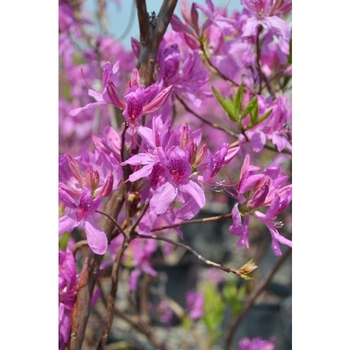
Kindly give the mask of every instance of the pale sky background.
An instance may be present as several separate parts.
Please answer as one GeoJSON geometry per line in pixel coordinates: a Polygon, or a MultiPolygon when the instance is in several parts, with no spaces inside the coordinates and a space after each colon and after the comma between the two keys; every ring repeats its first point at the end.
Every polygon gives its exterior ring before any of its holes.
{"type": "MultiPolygon", "coordinates": [[[[132,7],[135,7],[131,29],[126,36],[121,42],[129,49],[131,46],[131,37],[138,39],[139,31],[137,15],[134,0],[121,0],[121,10],[118,10],[117,5],[111,1],[108,2],[107,10],[108,22],[112,34],[118,37],[124,32],[127,27],[132,11],[132,7]]],[[[235,9],[239,10],[243,8],[241,4],[240,0],[213,0],[214,5],[217,7],[223,7],[227,5],[230,14],[235,9]]],[[[152,11],[159,12],[163,0],[147,0],[147,9],[150,14],[152,11]]],[[[86,3],[87,8],[95,12],[97,8],[97,0],[87,0],[86,3]]],[[[178,0],[175,10],[175,14],[182,18],[180,8],[182,0],[178,0]]],[[[205,4],[205,0],[197,0],[194,2],[201,4],[205,4]]],[[[187,4],[190,6],[193,1],[187,0],[187,4]]],[[[202,14],[200,10],[199,12],[200,16],[202,14]]]]}

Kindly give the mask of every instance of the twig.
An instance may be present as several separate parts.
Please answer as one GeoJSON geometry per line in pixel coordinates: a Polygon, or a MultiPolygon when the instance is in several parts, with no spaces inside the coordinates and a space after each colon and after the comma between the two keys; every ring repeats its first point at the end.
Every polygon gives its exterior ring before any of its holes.
{"type": "Polygon", "coordinates": [[[119,249],[115,260],[113,264],[111,276],[111,288],[108,300],[107,311],[106,321],[104,331],[99,343],[96,350],[103,350],[108,338],[109,333],[112,325],[115,302],[118,289],[118,283],[119,269],[122,256],[128,246],[128,242],[124,236],[123,242],[119,249]]]}
{"type": "Polygon", "coordinates": [[[190,252],[194,255],[200,260],[209,266],[215,267],[229,273],[233,273],[237,275],[237,276],[241,276],[242,275],[240,271],[238,270],[229,268],[222,265],[214,262],[205,258],[194,249],[191,247],[182,243],[178,242],[175,241],[167,238],[154,235],[141,235],[137,234],[137,238],[153,239],[167,242],[171,244],[182,248],[185,249],[190,252]]]}
{"type": "Polygon", "coordinates": [[[263,81],[264,81],[269,92],[272,97],[274,93],[270,84],[267,79],[267,77],[263,73],[261,67],[261,61],[260,63],[261,55],[260,57],[261,51],[261,45],[259,42],[259,37],[263,30],[262,26],[258,26],[257,32],[256,43],[256,51],[257,49],[256,56],[256,60],[259,76],[259,89],[258,93],[261,94],[263,89],[263,81]]]}
{"type": "Polygon", "coordinates": [[[245,317],[246,317],[258,296],[263,292],[272,279],[275,274],[291,253],[292,249],[288,247],[288,249],[278,261],[267,277],[263,280],[261,282],[253,291],[249,296],[239,317],[235,321],[232,317],[230,324],[228,328],[229,329],[226,337],[226,341],[225,350],[230,350],[233,337],[239,326],[245,317]]]}
{"type": "MultiPolygon", "coordinates": [[[[69,347],[70,350],[81,350],[82,345],[84,338],[86,327],[90,312],[90,306],[91,298],[99,269],[103,256],[94,254],[91,249],[84,263],[80,276],[78,284],[78,290],[75,303],[73,307],[71,319],[71,331],[69,347]]],[[[121,194],[122,188],[121,189],[113,193],[105,208],[105,212],[112,217],[117,217],[121,209],[124,202],[124,198],[121,194]]],[[[113,222],[102,216],[101,225],[109,240],[115,226],[113,222]]]]}
{"type": "Polygon", "coordinates": [[[144,273],[144,277],[142,283],[140,293],[140,316],[145,323],[149,323],[148,310],[148,301],[150,282],[151,284],[152,278],[150,274],[144,273]]]}
{"type": "Polygon", "coordinates": [[[222,72],[211,62],[207,52],[204,46],[204,44],[203,40],[200,40],[200,47],[202,51],[207,63],[218,73],[221,78],[230,83],[238,87],[240,85],[238,84],[229,78],[222,72]]]}
{"type": "MultiPolygon", "coordinates": [[[[151,328],[146,324],[142,323],[139,317],[137,316],[132,316],[128,315],[124,312],[115,307],[114,310],[114,314],[119,317],[123,319],[127,322],[133,327],[137,329],[148,338],[148,339],[157,349],[164,350],[168,350],[168,349],[165,344],[160,341],[152,332],[151,328]]],[[[101,290],[101,296],[102,300],[106,307],[107,307],[108,302],[106,296],[104,295],[102,287],[99,281],[97,282],[101,290]]]]}
{"type": "Polygon", "coordinates": [[[157,349],[162,350],[168,350],[168,348],[165,343],[161,342],[154,334],[149,326],[145,323],[144,323],[140,317],[135,318],[128,315],[123,312],[117,308],[114,308],[114,313],[119,317],[123,319],[127,322],[132,326],[137,329],[147,337],[148,339],[157,349]]]}
{"type": "Polygon", "coordinates": [[[113,222],[116,227],[117,225],[118,230],[124,235],[125,238],[126,236],[126,234],[122,227],[121,227],[115,219],[108,214],[102,211],[98,210],[96,210],[96,212],[106,216],[107,217],[113,222]]]}
{"type": "Polygon", "coordinates": [[[77,250],[83,247],[88,246],[88,244],[87,240],[84,240],[80,241],[76,243],[75,244],[72,249],[72,255],[75,257],[77,250]]]}
{"type": "Polygon", "coordinates": [[[152,232],[158,231],[166,229],[178,227],[182,225],[189,224],[202,223],[206,222],[217,221],[223,219],[231,218],[233,214],[229,213],[227,214],[223,214],[216,216],[199,219],[189,220],[184,221],[174,224],[164,226],[160,227],[153,228],[151,231],[152,232]]]}
{"type": "Polygon", "coordinates": [[[79,350],[81,349],[84,338],[87,321],[90,313],[90,306],[91,298],[100,264],[103,256],[95,254],[90,250],[87,258],[84,263],[80,276],[78,284],[78,290],[76,300],[73,307],[71,319],[71,331],[69,349],[72,350],[79,350]]]}
{"type": "Polygon", "coordinates": [[[256,62],[259,75],[259,87],[258,94],[261,94],[262,91],[263,75],[261,68],[260,61],[260,49],[259,40],[259,36],[262,31],[262,27],[261,25],[257,27],[256,44],[256,62]]]}
{"type": "Polygon", "coordinates": [[[183,106],[185,109],[186,110],[195,116],[203,122],[213,127],[214,128],[221,130],[225,132],[229,135],[233,137],[238,139],[239,135],[228,129],[219,125],[219,124],[209,121],[202,117],[197,113],[190,108],[177,94],[176,96],[179,101],[183,106]]]}

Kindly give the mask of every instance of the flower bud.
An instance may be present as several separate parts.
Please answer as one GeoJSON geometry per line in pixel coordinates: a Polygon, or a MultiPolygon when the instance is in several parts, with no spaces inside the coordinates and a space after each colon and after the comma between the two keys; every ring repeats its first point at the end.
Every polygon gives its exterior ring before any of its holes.
{"type": "Polygon", "coordinates": [[[73,175],[78,181],[82,186],[85,185],[85,180],[83,176],[79,165],[78,162],[69,155],[67,155],[68,164],[71,171],[73,175]]]}
{"type": "Polygon", "coordinates": [[[112,191],[113,187],[114,178],[112,172],[107,178],[101,190],[101,196],[104,197],[108,197],[112,191]]]}

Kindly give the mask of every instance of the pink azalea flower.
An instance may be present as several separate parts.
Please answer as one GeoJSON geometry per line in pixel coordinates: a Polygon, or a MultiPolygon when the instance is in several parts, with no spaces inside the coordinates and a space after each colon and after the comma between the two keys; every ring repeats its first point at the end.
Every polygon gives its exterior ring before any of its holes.
{"type": "Polygon", "coordinates": [[[202,100],[207,97],[213,94],[204,90],[202,86],[209,81],[209,76],[208,72],[205,68],[204,64],[199,55],[199,50],[194,50],[189,52],[185,52],[180,45],[183,41],[180,33],[173,33],[170,35],[166,35],[160,45],[158,57],[158,63],[160,67],[160,70],[158,74],[158,81],[162,81],[173,86],[173,92],[192,102],[196,107],[200,107],[202,100]]]}
{"type": "Polygon", "coordinates": [[[237,190],[237,199],[238,199],[240,203],[242,203],[246,201],[244,194],[254,186],[257,182],[261,180],[264,176],[263,174],[255,174],[256,171],[259,170],[259,167],[251,165],[250,164],[250,156],[248,153],[245,158],[244,162],[241,168],[240,177],[237,190]]]}
{"type": "Polygon", "coordinates": [[[254,216],[264,223],[268,228],[271,234],[272,240],[271,247],[275,255],[278,256],[282,255],[279,245],[279,243],[292,247],[292,242],[278,233],[277,228],[281,228],[283,226],[282,222],[274,221],[281,212],[288,206],[291,201],[292,197],[292,192],[290,188],[284,192],[281,196],[276,193],[275,197],[267,211],[266,214],[264,214],[258,211],[254,211],[254,216]]]}
{"type": "Polygon", "coordinates": [[[265,40],[272,41],[274,36],[278,38],[282,50],[285,54],[289,54],[289,42],[291,34],[291,29],[287,22],[275,15],[272,11],[273,4],[273,0],[242,0],[242,4],[253,16],[247,20],[244,29],[242,36],[242,39],[246,38],[250,41],[255,42],[255,39],[258,28],[260,25],[268,31],[269,35],[265,40]]]}
{"type": "Polygon", "coordinates": [[[238,350],[276,350],[274,337],[268,340],[264,340],[259,337],[257,337],[252,339],[246,338],[241,339],[238,344],[239,348],[238,350]]]}
{"type": "Polygon", "coordinates": [[[150,258],[157,248],[157,244],[155,240],[149,239],[140,239],[136,238],[138,239],[133,240],[129,246],[127,251],[127,255],[132,255],[133,264],[135,267],[132,271],[129,278],[129,286],[131,291],[135,291],[137,287],[137,283],[142,272],[146,273],[152,276],[156,276],[157,272],[153,268],[150,262],[150,258]]]}
{"type": "Polygon", "coordinates": [[[279,247],[279,243],[292,247],[292,242],[288,239],[280,235],[277,229],[283,227],[283,223],[274,221],[282,211],[287,208],[291,201],[292,195],[292,185],[281,186],[289,177],[282,175],[279,167],[267,167],[262,174],[254,174],[259,168],[250,165],[250,156],[247,155],[242,166],[240,178],[238,185],[237,196],[235,196],[239,202],[235,204],[232,210],[232,224],[229,228],[230,232],[241,237],[237,245],[249,248],[249,243],[248,239],[249,233],[249,216],[252,214],[266,225],[271,234],[272,240],[271,247],[275,255],[278,256],[282,254],[279,247]],[[254,209],[268,207],[266,214],[254,209]],[[239,204],[247,202],[242,207],[242,214],[238,208],[239,204]],[[241,217],[243,215],[243,224],[241,217]]]}
{"type": "Polygon", "coordinates": [[[121,163],[122,166],[129,164],[134,166],[138,166],[143,165],[141,169],[134,171],[129,177],[129,181],[133,182],[137,180],[142,177],[150,175],[155,165],[156,165],[160,162],[158,154],[158,148],[162,147],[166,147],[169,126],[170,124],[170,119],[168,119],[166,123],[163,123],[161,114],[152,118],[152,128],[145,127],[140,125],[137,129],[138,134],[140,135],[145,142],[147,146],[147,152],[145,153],[141,152],[131,157],[127,160],[121,163]]]}
{"type": "Polygon", "coordinates": [[[172,85],[162,90],[162,82],[153,84],[146,88],[139,85],[140,79],[138,70],[136,68],[132,71],[132,75],[125,89],[124,98],[121,97],[115,85],[112,80],[112,76],[118,72],[119,68],[119,61],[117,61],[112,69],[110,62],[105,62],[103,66],[102,93],[89,89],[88,94],[95,98],[96,102],[90,103],[83,107],[74,109],[70,113],[71,116],[75,116],[82,111],[97,107],[97,106],[105,104],[111,104],[123,110],[123,114],[132,127],[137,125],[142,115],[153,112],[161,108],[164,104],[172,89],[172,85]]]}
{"type": "Polygon", "coordinates": [[[113,155],[120,163],[121,159],[120,151],[121,149],[121,138],[118,133],[113,127],[109,126],[107,126],[104,130],[104,137],[102,137],[98,135],[93,135],[91,136],[96,149],[100,152],[104,152],[108,155],[113,155]]]}
{"type": "Polygon", "coordinates": [[[202,294],[198,292],[191,291],[186,293],[186,298],[187,308],[189,313],[188,314],[191,319],[195,321],[202,317],[204,314],[204,298],[202,294]]]}
{"type": "Polygon", "coordinates": [[[235,20],[227,17],[226,14],[226,8],[216,8],[211,0],[206,0],[207,5],[202,5],[198,3],[195,3],[195,7],[201,9],[204,14],[207,18],[203,25],[203,29],[207,28],[212,24],[220,28],[223,35],[231,35],[233,27],[231,27],[235,24],[235,20]]]}
{"type": "MultiPolygon", "coordinates": [[[[203,207],[205,203],[205,198],[203,189],[198,184],[188,178],[192,172],[192,167],[188,160],[188,155],[179,146],[173,146],[165,153],[160,148],[158,151],[159,157],[165,171],[166,182],[155,190],[150,202],[150,209],[157,214],[163,214],[168,210],[171,204],[178,196],[183,196],[187,208],[186,212],[192,217],[198,213],[199,209],[203,207]]],[[[179,214],[185,215],[185,210],[180,209],[179,214]]]]}
{"type": "Polygon", "coordinates": [[[67,154],[60,157],[59,164],[59,187],[67,192],[71,196],[74,198],[80,198],[82,192],[83,186],[88,186],[91,190],[94,197],[100,194],[104,197],[109,196],[112,190],[115,189],[122,175],[120,170],[115,171],[116,164],[110,163],[108,157],[98,152],[94,154],[88,152],[81,157],[73,158],[67,154]],[[98,170],[94,170],[93,168],[98,168],[98,170]]]}
{"type": "Polygon", "coordinates": [[[174,314],[174,313],[169,305],[168,301],[164,300],[162,300],[159,304],[157,308],[157,313],[158,311],[160,321],[161,321],[168,327],[170,327],[172,318],[174,314]]]}
{"type": "Polygon", "coordinates": [[[114,178],[112,172],[105,178],[101,178],[100,174],[104,172],[94,171],[90,165],[85,166],[85,174],[81,167],[84,167],[84,161],[80,160],[79,162],[68,155],[60,156],[59,189],[59,197],[62,203],[66,206],[65,213],[59,220],[59,233],[60,235],[66,232],[70,232],[76,227],[80,225],[86,233],[88,243],[93,252],[101,255],[105,253],[108,245],[107,238],[105,234],[96,224],[93,216],[99,205],[103,197],[108,197],[113,189],[114,178]]]}
{"type": "Polygon", "coordinates": [[[214,179],[214,178],[222,167],[229,163],[236,155],[240,148],[236,147],[229,150],[229,143],[223,143],[217,150],[213,156],[209,150],[207,152],[207,166],[205,171],[203,175],[203,182],[206,183],[213,182],[214,184],[218,184],[214,179]]]}
{"type": "Polygon", "coordinates": [[[237,241],[237,246],[240,247],[245,246],[248,250],[249,248],[249,215],[245,215],[242,224],[241,215],[238,209],[238,207],[239,203],[236,203],[233,208],[231,213],[232,215],[232,224],[229,228],[229,231],[233,234],[240,236],[238,243],[237,241]]]}
{"type": "MultiPolygon", "coordinates": [[[[259,115],[263,115],[267,110],[272,109],[272,113],[263,121],[251,129],[246,131],[246,135],[248,138],[254,152],[260,152],[264,147],[267,140],[270,140],[277,148],[279,152],[286,148],[291,150],[292,146],[288,138],[286,126],[290,121],[291,117],[291,109],[287,107],[287,97],[277,97],[271,106],[270,106],[263,96],[258,96],[259,110],[259,115]]],[[[245,143],[246,141],[242,134],[239,139],[240,143],[245,143]]],[[[243,121],[246,126],[249,122],[249,117],[243,121]]]]}
{"type": "Polygon", "coordinates": [[[95,254],[104,255],[107,249],[108,243],[106,235],[97,225],[94,220],[93,215],[98,208],[102,198],[100,194],[96,198],[92,198],[90,188],[84,185],[81,197],[78,201],[74,199],[63,189],[59,188],[59,195],[60,199],[66,206],[65,214],[59,220],[59,234],[61,235],[66,232],[71,232],[76,227],[81,224],[82,227],[86,234],[88,245],[95,254]]]}

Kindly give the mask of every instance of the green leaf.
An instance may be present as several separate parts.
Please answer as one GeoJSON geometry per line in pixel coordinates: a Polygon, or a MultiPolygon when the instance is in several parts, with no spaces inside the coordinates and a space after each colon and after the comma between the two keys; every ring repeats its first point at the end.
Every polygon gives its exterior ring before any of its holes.
{"type": "Polygon", "coordinates": [[[262,122],[264,120],[271,114],[273,110],[272,109],[270,110],[265,113],[258,119],[256,124],[258,124],[262,122]]]}
{"type": "Polygon", "coordinates": [[[226,111],[227,109],[227,103],[215,88],[216,87],[212,86],[212,90],[215,96],[221,105],[226,111]]]}
{"type": "Polygon", "coordinates": [[[66,232],[68,233],[64,233],[60,238],[59,241],[59,245],[60,249],[65,250],[66,250],[68,244],[69,236],[70,238],[70,233],[66,232]]]}
{"type": "Polygon", "coordinates": [[[239,289],[237,286],[237,280],[236,282],[232,282],[225,285],[223,289],[223,296],[225,300],[231,308],[234,315],[237,316],[239,315],[243,307],[243,299],[245,295],[246,290],[245,285],[242,285],[239,289]]]}
{"type": "Polygon", "coordinates": [[[220,104],[224,109],[227,113],[230,119],[237,123],[238,119],[238,114],[237,116],[233,113],[234,111],[233,103],[232,102],[229,98],[223,99],[223,98],[215,88],[216,87],[212,87],[212,90],[215,96],[220,104]]]}
{"type": "Polygon", "coordinates": [[[257,98],[258,97],[254,96],[251,101],[247,104],[240,116],[239,119],[241,122],[252,110],[252,109],[256,107],[257,103],[257,98]]]}
{"type": "Polygon", "coordinates": [[[251,117],[251,121],[250,126],[251,127],[255,126],[257,124],[258,114],[258,103],[254,104],[252,108],[250,113],[251,117]]]}
{"type": "Polygon", "coordinates": [[[233,103],[234,107],[233,113],[237,117],[237,121],[239,119],[239,115],[241,108],[243,97],[243,84],[241,84],[238,89],[238,91],[233,103]]]}
{"type": "Polygon", "coordinates": [[[208,282],[203,283],[203,294],[205,302],[204,303],[204,313],[203,320],[209,332],[211,333],[217,330],[221,323],[223,316],[224,308],[224,304],[220,294],[217,290],[215,286],[208,282]]]}

